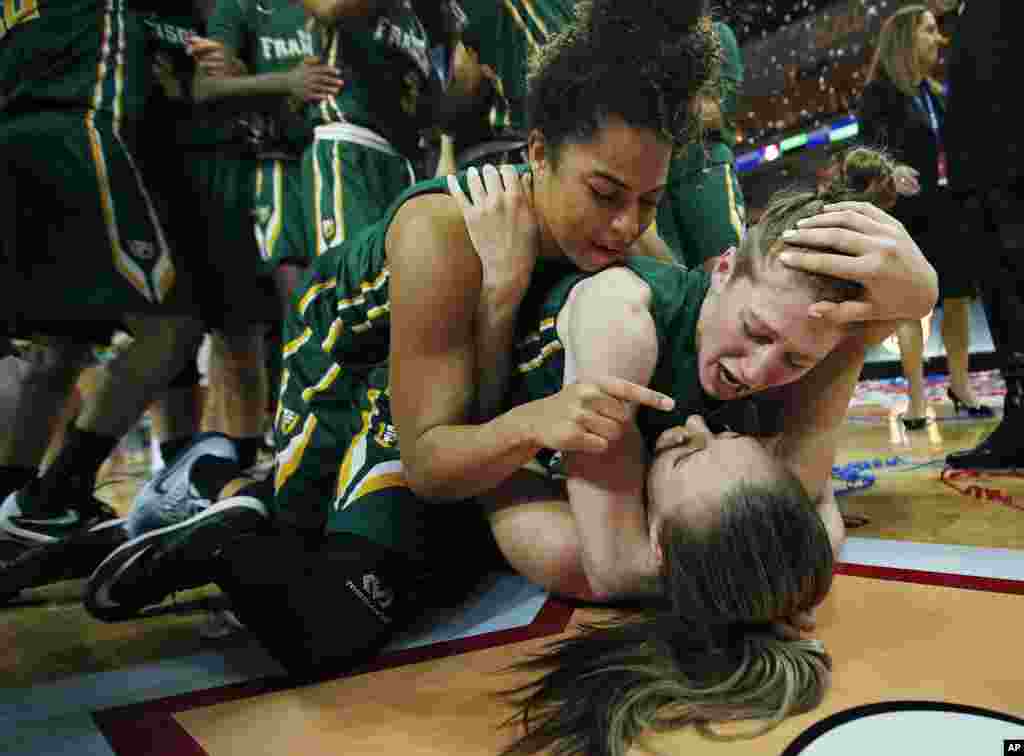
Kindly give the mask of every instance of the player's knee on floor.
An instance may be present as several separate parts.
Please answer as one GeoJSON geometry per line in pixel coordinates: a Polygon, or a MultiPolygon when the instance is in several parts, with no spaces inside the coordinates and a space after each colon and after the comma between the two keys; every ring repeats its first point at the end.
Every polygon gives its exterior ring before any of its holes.
{"type": "Polygon", "coordinates": [[[294,675],[321,674],[363,661],[379,650],[412,613],[411,605],[417,601],[400,577],[406,570],[404,557],[354,534],[330,534],[315,551],[300,536],[274,533],[239,539],[223,551],[223,576],[217,581],[230,598],[235,612],[269,652],[294,675]],[[277,556],[272,561],[265,558],[270,552],[277,556]]]}

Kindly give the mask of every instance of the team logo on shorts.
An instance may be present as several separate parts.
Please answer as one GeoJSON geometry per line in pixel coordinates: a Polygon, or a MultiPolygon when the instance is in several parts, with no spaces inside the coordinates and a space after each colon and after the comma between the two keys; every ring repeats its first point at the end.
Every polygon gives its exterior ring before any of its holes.
{"type": "Polygon", "coordinates": [[[321,224],[323,237],[328,242],[332,241],[336,233],[336,224],[333,218],[323,218],[321,224]]]}
{"type": "Polygon", "coordinates": [[[363,589],[377,605],[380,609],[385,610],[389,608],[393,602],[394,598],[394,591],[382,584],[378,576],[372,573],[368,573],[363,576],[363,589]]]}
{"type": "Polygon", "coordinates": [[[269,223],[272,213],[271,207],[264,205],[260,205],[253,208],[252,214],[257,224],[264,226],[269,223]]]}
{"type": "Polygon", "coordinates": [[[146,260],[152,260],[156,255],[156,247],[152,242],[139,240],[129,240],[128,243],[129,250],[131,255],[139,259],[146,260]]]}

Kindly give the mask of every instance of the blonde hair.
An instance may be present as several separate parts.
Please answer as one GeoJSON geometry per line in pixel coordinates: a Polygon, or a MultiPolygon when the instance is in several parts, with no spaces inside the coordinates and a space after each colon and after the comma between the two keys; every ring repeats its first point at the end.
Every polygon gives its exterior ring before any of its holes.
{"type": "MultiPolygon", "coordinates": [[[[735,272],[729,284],[745,279],[757,279],[760,271],[775,261],[782,248],[779,242],[784,231],[794,228],[799,220],[821,213],[826,204],[848,201],[861,201],[881,205],[884,197],[891,191],[896,164],[885,152],[876,148],[858,146],[837,154],[832,160],[829,182],[817,190],[784,190],[773,195],[758,222],[745,236],[735,255],[735,272]]],[[[793,270],[793,275],[799,276],[818,300],[837,302],[860,298],[862,286],[855,282],[823,275],[793,270]]],[[[822,250],[822,254],[834,254],[834,250],[822,250]]]]}
{"type": "Polygon", "coordinates": [[[718,740],[748,739],[771,729],[786,717],[812,709],[822,700],[830,682],[831,660],[820,641],[780,639],[772,625],[818,605],[831,586],[834,558],[827,532],[802,484],[779,463],[774,481],[757,485],[741,482],[727,492],[710,523],[697,527],[667,520],[661,536],[665,606],[640,609],[613,622],[585,626],[580,634],[554,643],[543,654],[517,666],[544,674],[510,694],[521,712],[507,724],[523,724],[526,732],[504,753],[524,755],[547,750],[558,755],[623,756],[643,734],[694,725],[703,736],[718,740]],[[745,719],[761,720],[753,731],[727,735],[715,731],[712,723],[745,719]]]}
{"type": "Polygon", "coordinates": [[[915,58],[916,45],[915,36],[924,14],[931,11],[927,6],[919,4],[910,4],[899,9],[883,23],[879,35],[876,49],[867,78],[867,82],[875,81],[883,72],[900,91],[909,96],[917,95],[916,82],[920,77],[915,58]]]}

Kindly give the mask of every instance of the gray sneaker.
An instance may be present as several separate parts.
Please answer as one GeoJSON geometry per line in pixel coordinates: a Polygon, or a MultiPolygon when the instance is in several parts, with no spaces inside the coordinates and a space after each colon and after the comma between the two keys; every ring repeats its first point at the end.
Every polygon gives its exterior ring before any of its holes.
{"type": "Polygon", "coordinates": [[[211,501],[203,497],[191,483],[191,473],[194,463],[202,456],[210,455],[226,459],[237,461],[237,451],[232,440],[225,434],[210,432],[197,435],[191,444],[140,489],[127,519],[126,527],[132,538],[152,530],[163,528],[188,519],[211,505],[211,501]]]}

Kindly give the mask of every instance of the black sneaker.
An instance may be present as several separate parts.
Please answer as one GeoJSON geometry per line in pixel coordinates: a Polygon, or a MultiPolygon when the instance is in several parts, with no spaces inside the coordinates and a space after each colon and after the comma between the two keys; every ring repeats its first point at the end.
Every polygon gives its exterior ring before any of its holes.
{"type": "Polygon", "coordinates": [[[12,598],[23,590],[63,581],[88,577],[103,560],[128,539],[123,519],[110,519],[74,533],[56,542],[28,547],[19,555],[5,564],[0,571],[0,597],[12,598]]]}
{"type": "Polygon", "coordinates": [[[214,559],[228,542],[243,534],[264,527],[268,521],[265,505],[253,497],[238,496],[214,504],[188,520],[150,531],[121,545],[100,564],[90,578],[84,600],[87,610],[98,619],[110,622],[139,617],[146,608],[160,603],[171,593],[204,585],[214,580],[214,559]]]}
{"type": "Polygon", "coordinates": [[[65,508],[56,512],[43,506],[41,499],[35,492],[38,485],[38,479],[22,489],[9,494],[0,507],[0,533],[8,538],[31,546],[57,543],[73,534],[90,528],[99,523],[118,518],[116,512],[103,502],[92,499],[88,514],[81,509],[65,508]]]}

